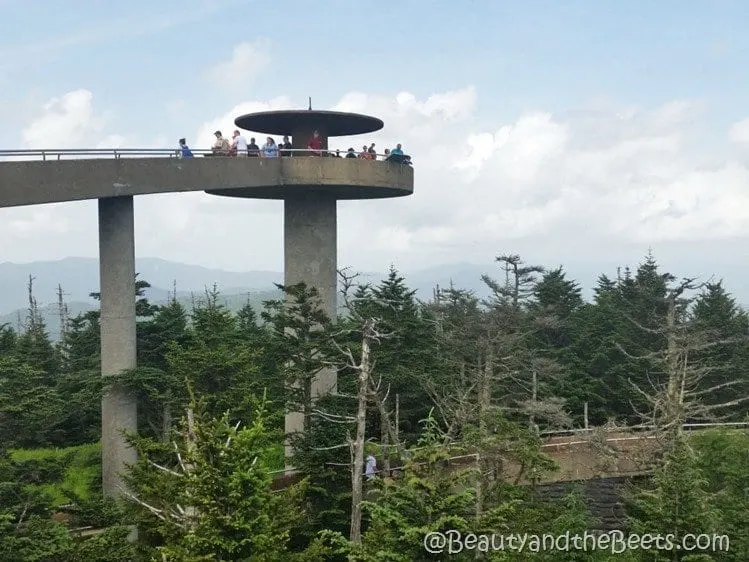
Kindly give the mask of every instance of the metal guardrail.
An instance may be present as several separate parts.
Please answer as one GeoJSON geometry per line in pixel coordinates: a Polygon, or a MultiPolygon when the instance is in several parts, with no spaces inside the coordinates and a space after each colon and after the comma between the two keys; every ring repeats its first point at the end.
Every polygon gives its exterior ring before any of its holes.
{"type": "MultiPolygon", "coordinates": [[[[98,148],[94,149],[0,149],[0,160],[11,158],[22,158],[60,161],[67,157],[103,157],[116,159],[134,157],[158,157],[181,158],[181,150],[173,148],[98,148]]],[[[324,150],[319,154],[315,154],[309,149],[294,149],[278,148],[278,157],[309,156],[318,156],[346,158],[348,151],[339,149],[330,149],[324,150]]],[[[230,158],[238,155],[217,152],[212,149],[189,149],[194,156],[230,158]]],[[[239,157],[255,157],[268,158],[263,155],[262,148],[256,153],[245,155],[244,153],[239,157]]],[[[373,160],[378,161],[386,161],[389,155],[376,153],[373,160]]],[[[373,154],[360,151],[353,151],[357,159],[362,159],[363,154],[373,154]]],[[[403,158],[411,161],[411,157],[404,154],[403,158]]]]}
{"type": "MultiPolygon", "coordinates": [[[[633,426],[614,426],[610,427],[600,426],[585,428],[562,430],[539,431],[539,435],[546,437],[581,434],[582,433],[590,433],[598,431],[623,432],[642,431],[655,429],[654,425],[637,425],[633,426]]],[[[717,422],[713,423],[692,423],[683,425],[681,429],[688,430],[705,429],[709,428],[726,427],[741,428],[745,427],[749,428],[749,422],[717,422]]]]}

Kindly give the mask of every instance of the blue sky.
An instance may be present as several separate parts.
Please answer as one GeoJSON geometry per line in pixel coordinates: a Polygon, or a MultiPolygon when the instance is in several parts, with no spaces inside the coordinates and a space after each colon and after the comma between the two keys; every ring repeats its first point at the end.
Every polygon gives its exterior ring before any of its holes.
{"type": "MultiPolygon", "coordinates": [[[[417,163],[415,195],[404,200],[340,204],[341,263],[367,270],[384,270],[391,262],[408,269],[458,261],[489,263],[498,252],[519,251],[535,262],[570,263],[590,278],[613,264],[635,263],[652,247],[657,257],[701,276],[749,259],[749,74],[749,4],[737,1],[437,1],[361,3],[340,0],[260,2],[246,0],[106,3],[90,0],[0,2],[0,149],[54,143],[76,148],[116,142],[128,146],[171,146],[184,135],[193,146],[203,144],[216,127],[229,129],[238,113],[266,108],[305,107],[309,95],[317,109],[335,108],[373,114],[385,120],[385,129],[371,138],[340,141],[343,148],[376,139],[380,147],[402,141],[417,163]],[[708,260],[689,251],[697,242],[708,260]]],[[[202,194],[144,197],[138,200],[138,254],[231,269],[281,269],[281,206],[273,202],[231,202],[202,194]],[[245,249],[247,239],[266,242],[245,249]]],[[[96,256],[94,202],[0,211],[0,237],[18,242],[0,252],[0,260],[29,261],[75,255],[96,256]]]]}
{"type": "MultiPolygon", "coordinates": [[[[600,98],[653,106],[673,98],[696,98],[708,102],[712,121],[725,125],[735,118],[749,88],[749,38],[741,36],[749,21],[746,2],[610,1],[434,1],[364,4],[332,0],[325,2],[185,1],[174,4],[136,0],[124,3],[74,0],[66,1],[1,2],[0,57],[6,70],[0,80],[4,105],[47,99],[84,85],[117,114],[117,124],[137,135],[153,136],[179,124],[163,114],[166,100],[183,99],[192,112],[246,96],[264,99],[286,94],[302,105],[309,94],[317,106],[333,105],[343,91],[388,92],[407,89],[420,97],[438,91],[474,84],[480,94],[475,117],[490,122],[511,118],[525,110],[541,107],[554,111],[568,110],[600,98]],[[205,80],[205,69],[225,58],[233,43],[267,37],[272,43],[273,65],[242,92],[218,90],[205,80]]],[[[13,141],[3,134],[4,145],[13,141]]]]}

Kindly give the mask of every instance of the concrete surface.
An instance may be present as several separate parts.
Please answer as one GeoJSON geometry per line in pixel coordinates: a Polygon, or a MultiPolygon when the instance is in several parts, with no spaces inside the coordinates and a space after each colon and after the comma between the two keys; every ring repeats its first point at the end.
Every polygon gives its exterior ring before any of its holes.
{"type": "Polygon", "coordinates": [[[330,157],[298,157],[271,159],[255,158],[203,157],[186,160],[164,157],[45,161],[0,161],[0,208],[7,207],[113,197],[175,192],[206,191],[217,195],[269,199],[279,199],[311,192],[333,196],[338,199],[364,199],[398,197],[412,194],[414,171],[408,166],[384,162],[330,157]]]}
{"type": "MultiPolygon", "coordinates": [[[[99,216],[100,292],[101,373],[104,378],[136,367],[135,261],[133,197],[126,196],[98,200],[99,216]]],[[[124,485],[120,474],[126,470],[126,464],[133,464],[137,458],[136,451],[126,444],[122,431],[137,432],[137,403],[135,397],[124,389],[114,386],[102,397],[102,480],[104,493],[110,496],[119,496],[124,485]]]]}
{"type": "MultiPolygon", "coordinates": [[[[308,286],[314,287],[318,290],[322,309],[331,319],[335,319],[337,312],[337,202],[333,197],[310,194],[284,200],[284,284],[289,286],[304,282],[308,286]]],[[[337,380],[336,371],[331,368],[320,371],[313,381],[311,390],[313,397],[336,392],[337,380]]],[[[291,412],[286,415],[285,424],[286,434],[303,431],[303,413],[291,412]]]]}

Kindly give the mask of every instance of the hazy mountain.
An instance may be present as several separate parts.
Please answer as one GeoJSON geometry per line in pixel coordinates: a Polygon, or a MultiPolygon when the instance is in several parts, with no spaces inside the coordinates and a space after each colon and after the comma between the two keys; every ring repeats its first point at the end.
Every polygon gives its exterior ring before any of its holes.
{"type": "MultiPolygon", "coordinates": [[[[27,305],[27,286],[29,275],[34,276],[34,294],[40,304],[56,302],[57,285],[61,285],[67,301],[90,302],[89,293],[99,289],[98,259],[90,258],[66,258],[58,261],[43,261],[24,264],[0,263],[0,313],[5,313],[27,305]]],[[[251,271],[242,273],[210,269],[199,266],[187,265],[154,258],[136,259],[136,268],[140,279],[147,280],[154,288],[150,297],[156,300],[165,299],[176,281],[178,292],[202,291],[206,287],[216,284],[226,292],[240,293],[249,290],[265,290],[273,287],[273,283],[283,280],[279,272],[251,271]]]]}
{"type": "MultiPolygon", "coordinates": [[[[31,262],[26,264],[0,263],[0,325],[7,323],[15,327],[24,323],[27,315],[29,275],[33,278],[33,293],[51,336],[55,339],[59,332],[60,317],[58,303],[58,284],[62,289],[64,300],[71,316],[97,308],[99,303],[88,296],[99,289],[98,260],[91,258],[66,258],[58,261],[31,262]]],[[[176,286],[178,300],[190,308],[193,299],[202,297],[206,289],[216,285],[228,307],[236,311],[249,300],[259,308],[263,301],[279,296],[273,284],[283,282],[282,272],[261,271],[231,272],[173,262],[155,258],[136,259],[136,269],[140,278],[147,281],[153,286],[146,292],[150,301],[156,304],[165,303],[176,286]]],[[[486,291],[480,278],[487,268],[469,264],[457,264],[432,268],[405,275],[410,286],[417,290],[419,298],[428,298],[436,284],[447,286],[452,281],[456,286],[474,290],[483,295],[486,291]]],[[[386,274],[369,273],[362,275],[362,280],[376,282],[386,274]]]]}
{"type": "MultiPolygon", "coordinates": [[[[28,306],[27,288],[29,276],[33,276],[34,294],[40,306],[57,303],[57,285],[62,287],[65,300],[70,303],[95,303],[88,294],[99,290],[99,278],[98,261],[93,258],[66,258],[58,261],[43,261],[24,264],[0,263],[0,314],[6,314],[28,306]]],[[[152,286],[148,297],[154,301],[166,300],[176,282],[177,294],[189,295],[192,291],[202,293],[206,288],[216,284],[223,294],[242,294],[273,289],[273,284],[283,282],[282,272],[262,271],[232,272],[173,262],[155,258],[136,259],[136,270],[139,274],[139,278],[148,281],[152,286]]],[[[452,279],[456,286],[475,290],[484,291],[480,278],[482,273],[491,271],[492,265],[488,267],[468,264],[452,264],[404,274],[408,279],[409,285],[418,290],[421,296],[430,295],[434,284],[447,285],[452,279]]],[[[384,274],[368,273],[365,279],[375,281],[384,276],[384,274]]]]}
{"type": "MultiPolygon", "coordinates": [[[[231,293],[221,294],[220,301],[231,310],[236,312],[249,302],[259,313],[262,309],[263,302],[281,297],[281,292],[275,290],[229,294],[231,293]]],[[[59,338],[61,323],[60,307],[54,303],[38,307],[51,339],[55,341],[59,338]]],[[[19,309],[7,314],[0,314],[0,326],[7,323],[15,329],[22,329],[27,319],[27,309],[19,309]]],[[[67,315],[71,318],[88,311],[98,309],[98,302],[91,299],[90,302],[66,302],[67,315]]],[[[193,305],[204,299],[205,293],[197,292],[192,294],[178,292],[177,300],[182,303],[188,311],[192,309],[193,305]]],[[[147,291],[150,301],[155,304],[166,304],[167,299],[152,298],[152,291],[147,291]]],[[[160,290],[156,293],[166,293],[160,290]]]]}
{"type": "MultiPolygon", "coordinates": [[[[59,323],[57,296],[58,283],[62,288],[65,301],[72,315],[97,307],[99,303],[88,296],[99,289],[98,261],[93,258],[66,258],[58,261],[35,262],[24,264],[0,263],[0,325],[7,322],[14,326],[25,319],[28,302],[27,284],[30,276],[34,278],[34,295],[52,334],[57,334],[59,323]]],[[[215,284],[230,307],[236,311],[249,299],[259,307],[261,302],[277,295],[273,284],[282,282],[282,272],[262,271],[232,272],[173,262],[155,258],[136,259],[136,269],[140,278],[149,282],[152,286],[148,293],[149,300],[157,304],[165,302],[176,286],[178,299],[189,307],[191,299],[202,295],[206,288],[215,284]]],[[[487,295],[487,288],[481,280],[482,273],[501,279],[502,273],[495,262],[482,265],[463,263],[448,264],[411,272],[401,272],[410,287],[416,290],[418,298],[429,299],[436,284],[446,288],[451,282],[457,287],[470,290],[483,297],[487,295]]],[[[738,267],[731,267],[721,264],[722,271],[717,271],[715,280],[725,277],[727,289],[733,293],[739,303],[749,303],[749,280],[738,267]]],[[[597,277],[604,272],[613,277],[617,274],[615,268],[602,268],[594,271],[588,264],[572,262],[566,268],[569,277],[582,284],[584,296],[589,298],[597,277]]],[[[363,280],[375,282],[385,276],[385,272],[364,274],[363,280]]]]}

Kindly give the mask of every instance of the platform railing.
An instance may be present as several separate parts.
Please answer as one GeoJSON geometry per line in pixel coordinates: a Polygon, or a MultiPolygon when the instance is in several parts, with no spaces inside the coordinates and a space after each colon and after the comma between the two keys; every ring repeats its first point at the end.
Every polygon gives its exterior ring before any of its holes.
{"type": "MultiPolygon", "coordinates": [[[[182,158],[181,150],[177,148],[94,148],[92,149],[0,149],[0,161],[9,160],[26,159],[48,161],[59,161],[65,159],[106,158],[121,159],[119,158],[151,157],[182,158]]],[[[229,153],[212,149],[189,149],[194,157],[206,157],[229,158],[237,157],[282,158],[305,156],[315,157],[333,157],[346,158],[349,153],[346,149],[330,149],[319,151],[313,151],[309,149],[277,149],[278,156],[264,156],[262,149],[238,156],[234,153],[229,153]]],[[[372,155],[371,161],[391,161],[395,163],[411,163],[411,157],[406,155],[394,160],[390,154],[371,153],[360,151],[352,152],[360,160],[365,160],[364,155],[372,155]]]]}

